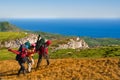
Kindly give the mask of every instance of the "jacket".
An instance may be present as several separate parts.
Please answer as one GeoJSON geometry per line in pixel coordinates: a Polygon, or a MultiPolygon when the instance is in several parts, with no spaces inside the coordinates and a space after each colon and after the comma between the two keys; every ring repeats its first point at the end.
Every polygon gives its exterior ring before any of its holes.
{"type": "Polygon", "coordinates": [[[39,54],[45,55],[43,54],[48,54],[48,48],[43,45],[42,45],[39,50],[38,54],[41,55],[39,54]]]}
{"type": "Polygon", "coordinates": [[[16,50],[10,49],[7,50],[16,54],[21,54],[21,58],[23,58],[27,56],[27,52],[26,49],[23,48],[22,52],[16,50]]]}

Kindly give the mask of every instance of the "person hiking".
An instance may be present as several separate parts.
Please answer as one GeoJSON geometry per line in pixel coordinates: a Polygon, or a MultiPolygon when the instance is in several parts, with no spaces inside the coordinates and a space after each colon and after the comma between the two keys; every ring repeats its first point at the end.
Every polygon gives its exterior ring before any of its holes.
{"type": "Polygon", "coordinates": [[[36,71],[38,69],[42,60],[42,56],[43,57],[46,59],[47,63],[48,66],[50,64],[49,60],[48,51],[48,46],[52,43],[50,42],[52,41],[48,40],[43,44],[42,44],[38,51],[39,56],[36,68],[36,71]]]}
{"type": "Polygon", "coordinates": [[[23,47],[27,49],[27,60],[28,70],[27,68],[28,72],[31,72],[31,69],[34,64],[34,60],[33,57],[35,52],[35,48],[36,44],[34,43],[32,44],[28,41],[27,41],[22,45],[21,45],[18,51],[20,51],[20,53],[23,47]]]}
{"type": "Polygon", "coordinates": [[[17,60],[20,66],[20,68],[18,72],[18,75],[20,75],[21,71],[25,76],[26,72],[25,67],[24,65],[27,60],[27,56],[26,58],[27,54],[27,49],[26,48],[22,48],[22,50],[21,51],[15,50],[8,48],[8,51],[12,52],[18,55],[17,58],[17,60]]]}
{"type": "Polygon", "coordinates": [[[28,72],[30,72],[33,65],[34,65],[34,61],[33,57],[35,52],[36,52],[35,48],[36,44],[34,42],[32,45],[31,43],[30,49],[27,50],[27,54],[28,52],[27,57],[28,68],[28,72]]]}

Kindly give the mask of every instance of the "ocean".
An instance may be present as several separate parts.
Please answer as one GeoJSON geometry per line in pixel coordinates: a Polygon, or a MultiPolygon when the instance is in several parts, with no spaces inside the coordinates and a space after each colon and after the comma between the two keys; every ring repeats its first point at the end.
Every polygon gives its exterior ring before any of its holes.
{"type": "Polygon", "coordinates": [[[120,19],[8,19],[6,20],[12,24],[16,25],[16,26],[26,30],[33,31],[39,31],[52,33],[65,35],[72,36],[85,36],[97,38],[120,38],[120,19]]]}

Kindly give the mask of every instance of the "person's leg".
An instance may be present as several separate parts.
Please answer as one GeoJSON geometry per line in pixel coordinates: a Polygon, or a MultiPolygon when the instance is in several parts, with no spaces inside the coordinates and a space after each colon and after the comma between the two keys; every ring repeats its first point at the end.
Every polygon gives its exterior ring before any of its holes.
{"type": "Polygon", "coordinates": [[[46,54],[45,56],[47,63],[48,66],[50,64],[49,59],[49,55],[46,54]]]}
{"type": "Polygon", "coordinates": [[[28,72],[31,72],[32,64],[33,63],[28,63],[28,72]]]}
{"type": "Polygon", "coordinates": [[[20,69],[18,70],[18,74],[19,76],[22,70],[22,66],[21,63],[22,65],[21,61],[18,61],[19,65],[20,65],[20,69]]]}
{"type": "Polygon", "coordinates": [[[25,66],[24,65],[27,60],[27,58],[25,57],[23,58],[21,58],[21,70],[24,75],[26,74],[25,66]]]}
{"type": "Polygon", "coordinates": [[[42,54],[39,54],[39,56],[36,68],[38,68],[39,67],[42,60],[42,54]]]}
{"type": "Polygon", "coordinates": [[[25,76],[26,73],[25,67],[24,64],[26,63],[22,63],[21,65],[22,71],[25,76]]]}
{"type": "Polygon", "coordinates": [[[31,70],[32,65],[32,61],[28,58],[27,58],[28,70],[29,73],[31,70]]]}

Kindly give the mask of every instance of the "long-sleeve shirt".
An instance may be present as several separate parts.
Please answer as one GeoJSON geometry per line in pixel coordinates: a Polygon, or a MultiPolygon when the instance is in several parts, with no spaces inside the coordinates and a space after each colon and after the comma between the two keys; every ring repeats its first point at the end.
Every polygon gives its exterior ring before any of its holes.
{"type": "Polygon", "coordinates": [[[21,58],[23,58],[27,56],[27,52],[24,48],[22,51],[22,52],[16,50],[10,49],[7,50],[16,54],[21,54],[21,58]]]}

